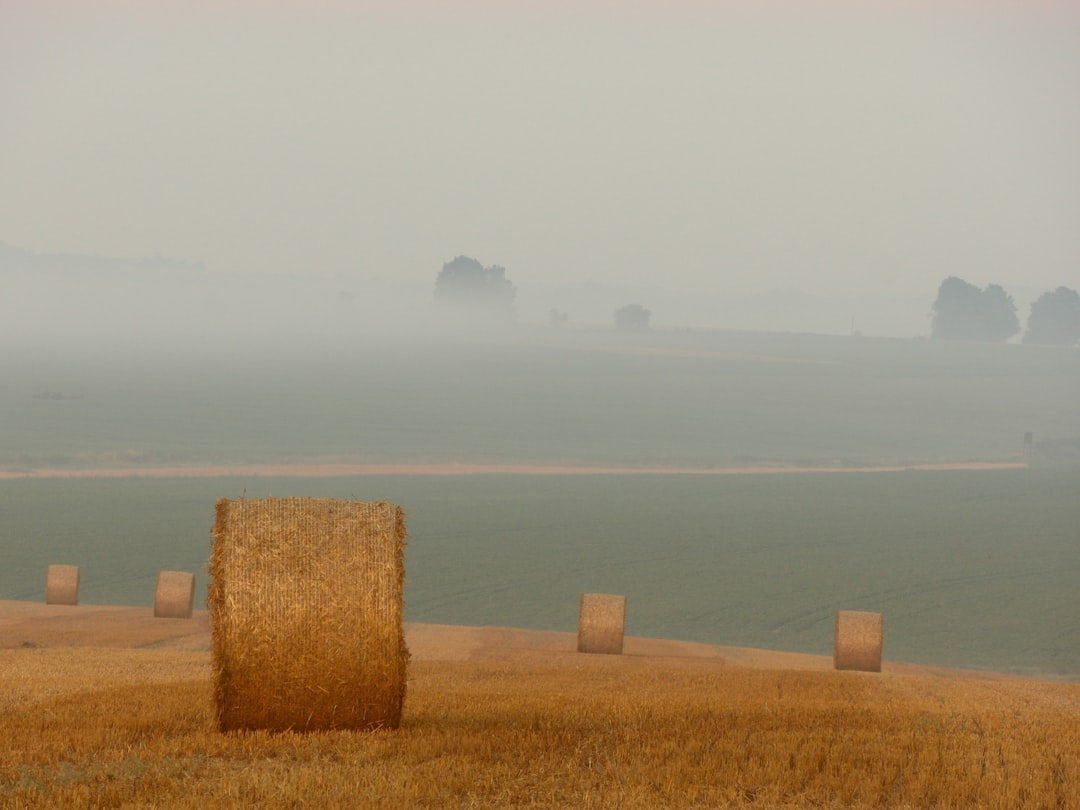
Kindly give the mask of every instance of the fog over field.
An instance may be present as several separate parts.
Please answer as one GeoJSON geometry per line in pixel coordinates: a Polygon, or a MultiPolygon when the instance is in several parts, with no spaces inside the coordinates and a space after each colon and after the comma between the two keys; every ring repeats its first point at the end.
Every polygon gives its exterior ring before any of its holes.
{"type": "Polygon", "coordinates": [[[422,314],[440,265],[461,253],[507,268],[521,320],[543,322],[554,307],[575,323],[609,323],[613,308],[636,301],[651,309],[656,325],[906,336],[927,334],[927,311],[938,283],[948,275],[1005,286],[1025,317],[1031,299],[1058,286],[1080,287],[1080,111],[1075,103],[1080,65],[1080,7],[1070,3],[742,2],[535,3],[327,2],[313,8],[289,2],[154,3],[11,0],[0,5],[0,243],[47,258],[27,271],[39,281],[60,264],[85,277],[49,276],[45,289],[6,271],[28,263],[0,249],[0,313],[5,332],[62,318],[73,332],[160,330],[180,341],[227,320],[277,327],[349,319],[381,326],[422,314]],[[102,286],[108,263],[51,259],[58,256],[125,259],[137,276],[102,286]]]}
{"type": "Polygon", "coordinates": [[[897,651],[924,660],[1076,675],[1076,482],[1080,449],[1080,350],[1022,342],[1032,302],[1056,288],[1080,289],[1080,5],[1068,3],[640,2],[288,2],[8,0],[0,5],[0,355],[0,547],[7,560],[0,596],[37,599],[42,566],[67,561],[101,572],[92,597],[136,604],[159,566],[201,566],[214,498],[247,492],[412,500],[412,618],[465,623],[528,622],[565,629],[578,589],[626,591],[642,631],[813,650],[835,607],[891,610],[897,651]],[[42,471],[331,463],[575,465],[707,471],[711,477],[545,476],[302,479],[241,474],[199,481],[43,478],[42,471]],[[1015,306],[1018,328],[995,340],[932,338],[931,308],[950,275],[1015,306]],[[794,474],[782,484],[712,474],[723,468],[826,467],[829,483],[794,474]],[[939,473],[912,467],[958,463],[1030,465],[1022,470],[939,473]],[[635,303],[648,323],[616,329],[616,312],[635,303]],[[868,485],[854,468],[906,468],[868,485]]]}
{"type": "Polygon", "coordinates": [[[0,545],[8,562],[0,573],[0,595],[40,601],[47,564],[81,565],[86,603],[147,604],[157,570],[195,571],[202,595],[214,502],[221,497],[308,496],[391,500],[407,510],[407,620],[572,630],[577,594],[594,591],[626,594],[632,634],[827,654],[834,610],[863,609],[886,614],[887,659],[1076,677],[1078,672],[1075,579],[1080,574],[1075,493],[1080,485],[1080,353],[1070,347],[838,336],[650,330],[643,333],[543,327],[494,336],[332,340],[223,341],[171,352],[127,344],[0,349],[5,375],[0,380],[0,545]],[[493,465],[476,475],[405,475],[388,470],[303,478],[289,465],[339,464],[493,465]],[[494,465],[598,467],[635,474],[507,475],[494,465]],[[919,470],[958,461],[1010,466],[1006,470],[919,470]],[[730,468],[789,469],[794,465],[828,470],[767,475],[732,473],[730,468]],[[127,470],[122,477],[52,477],[97,468],[127,470]],[[171,478],[138,477],[160,467],[179,469],[171,478]],[[210,466],[211,477],[185,478],[187,468],[210,466]],[[900,472],[859,472],[882,464],[900,472]],[[275,465],[269,478],[252,465],[275,465]]]}

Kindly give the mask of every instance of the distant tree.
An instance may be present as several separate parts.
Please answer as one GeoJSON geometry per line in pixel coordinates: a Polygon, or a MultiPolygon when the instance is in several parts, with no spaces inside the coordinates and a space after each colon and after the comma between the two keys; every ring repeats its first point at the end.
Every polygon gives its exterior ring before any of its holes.
{"type": "Polygon", "coordinates": [[[567,324],[569,319],[569,314],[556,308],[551,308],[549,312],[549,321],[552,326],[561,326],[567,324]]]}
{"type": "Polygon", "coordinates": [[[485,267],[477,260],[466,256],[459,256],[444,264],[436,279],[434,298],[438,304],[471,314],[512,318],[516,288],[505,276],[506,268],[496,265],[485,267]]]}
{"type": "Polygon", "coordinates": [[[1062,286],[1051,292],[1044,293],[1032,304],[1028,318],[1026,331],[1022,339],[1022,343],[1060,345],[1071,345],[1080,342],[1080,294],[1075,290],[1062,286]]]}
{"type": "Polygon", "coordinates": [[[968,340],[1003,341],[1016,334],[1021,329],[1014,301],[1002,287],[992,283],[983,290],[955,276],[951,276],[942,281],[933,308],[931,335],[936,338],[968,340]]]}
{"type": "Polygon", "coordinates": [[[977,303],[980,292],[978,288],[954,276],[950,276],[943,281],[939,287],[938,294],[932,308],[933,313],[931,331],[932,336],[936,338],[957,339],[967,337],[976,317],[977,303]]]}
{"type": "Polygon", "coordinates": [[[617,309],[614,314],[615,326],[618,331],[645,331],[649,329],[650,311],[638,304],[630,304],[617,309]]]}
{"type": "Polygon", "coordinates": [[[984,289],[981,297],[980,320],[980,339],[994,341],[1004,341],[1020,332],[1020,323],[1017,313],[1017,308],[1013,299],[1000,285],[990,284],[984,289]]]}

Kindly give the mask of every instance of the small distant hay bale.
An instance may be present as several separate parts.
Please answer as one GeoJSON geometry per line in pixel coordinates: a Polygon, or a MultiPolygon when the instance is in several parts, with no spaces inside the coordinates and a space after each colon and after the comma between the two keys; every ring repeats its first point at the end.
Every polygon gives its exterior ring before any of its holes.
{"type": "Polygon", "coordinates": [[[195,584],[195,578],[194,573],[174,571],[160,571],[157,577],[154,601],[154,616],[162,618],[192,618],[195,584]]]}
{"type": "Polygon", "coordinates": [[[578,652],[621,655],[623,648],[625,621],[626,597],[621,595],[586,593],[581,593],[579,604],[578,631],[578,652]]]}
{"type": "Polygon", "coordinates": [[[860,611],[841,611],[836,612],[834,628],[834,669],[839,670],[850,670],[870,672],[881,672],[883,641],[883,618],[881,613],[860,611]]]}
{"type": "Polygon", "coordinates": [[[397,728],[405,693],[408,652],[403,633],[404,523],[402,508],[387,502],[372,503],[312,498],[280,498],[259,500],[221,500],[217,503],[207,602],[211,618],[216,717],[219,729],[311,730],[397,728]]]}
{"type": "Polygon", "coordinates": [[[56,564],[47,566],[46,603],[58,605],[78,605],[80,574],[80,568],[74,565],[56,564]]]}

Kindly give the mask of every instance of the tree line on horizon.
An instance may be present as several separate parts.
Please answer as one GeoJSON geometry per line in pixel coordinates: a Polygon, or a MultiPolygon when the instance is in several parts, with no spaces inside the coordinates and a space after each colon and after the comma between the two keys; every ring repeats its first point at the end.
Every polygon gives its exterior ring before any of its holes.
{"type": "MultiPolygon", "coordinates": [[[[506,269],[499,265],[484,266],[481,262],[469,256],[460,255],[445,263],[436,277],[434,297],[443,314],[452,318],[482,319],[488,323],[505,323],[513,320],[516,288],[506,277],[506,269]]],[[[649,328],[650,311],[639,304],[627,304],[614,312],[615,329],[622,331],[643,331],[649,328]]],[[[551,324],[557,326],[569,321],[566,313],[553,309],[551,313],[551,324]]]]}
{"type": "MultiPolygon", "coordinates": [[[[932,308],[931,338],[952,340],[1007,341],[1021,331],[1021,326],[1014,300],[999,284],[990,284],[980,288],[956,276],[950,276],[942,281],[932,308]]],[[[499,265],[486,266],[472,257],[460,255],[444,264],[436,279],[434,297],[444,313],[456,317],[506,323],[514,319],[515,286],[506,276],[506,269],[499,265]]],[[[1072,345],[1080,341],[1080,292],[1061,286],[1043,294],[1031,305],[1022,342],[1027,344],[1072,345]]],[[[614,312],[614,326],[619,331],[648,331],[651,312],[639,304],[627,304],[614,312]]],[[[561,325],[567,321],[567,314],[552,309],[551,325],[561,325]]]]}
{"type": "MultiPolygon", "coordinates": [[[[956,276],[950,276],[942,281],[932,308],[931,337],[940,339],[1003,342],[1015,336],[1022,329],[1013,298],[998,284],[989,284],[982,289],[956,276]]],[[[1080,292],[1060,285],[1054,290],[1043,293],[1031,306],[1021,343],[1044,345],[1072,345],[1080,342],[1080,292]]]]}

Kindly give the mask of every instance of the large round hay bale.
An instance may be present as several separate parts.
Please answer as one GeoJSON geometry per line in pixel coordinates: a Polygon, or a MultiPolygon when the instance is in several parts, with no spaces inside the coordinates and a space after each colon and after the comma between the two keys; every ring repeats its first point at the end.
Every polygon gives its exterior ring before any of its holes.
{"type": "Polygon", "coordinates": [[[174,571],[160,571],[157,577],[154,600],[154,616],[164,618],[192,618],[195,583],[194,573],[174,571]]]}
{"type": "Polygon", "coordinates": [[[622,654],[625,623],[626,596],[620,595],[589,593],[581,593],[579,603],[578,632],[578,651],[585,653],[622,654]]]}
{"type": "Polygon", "coordinates": [[[834,669],[839,670],[851,670],[871,672],[881,672],[883,641],[883,618],[881,613],[861,611],[841,611],[836,612],[834,627],[834,669]]]}
{"type": "Polygon", "coordinates": [[[46,603],[58,605],[78,605],[80,570],[78,566],[61,564],[48,565],[46,587],[46,603]]]}
{"type": "Polygon", "coordinates": [[[404,532],[403,510],[393,504],[311,498],[282,498],[259,500],[222,500],[217,503],[207,602],[211,620],[216,713],[219,729],[305,730],[395,728],[399,724],[405,690],[408,655],[403,632],[404,532]]]}

